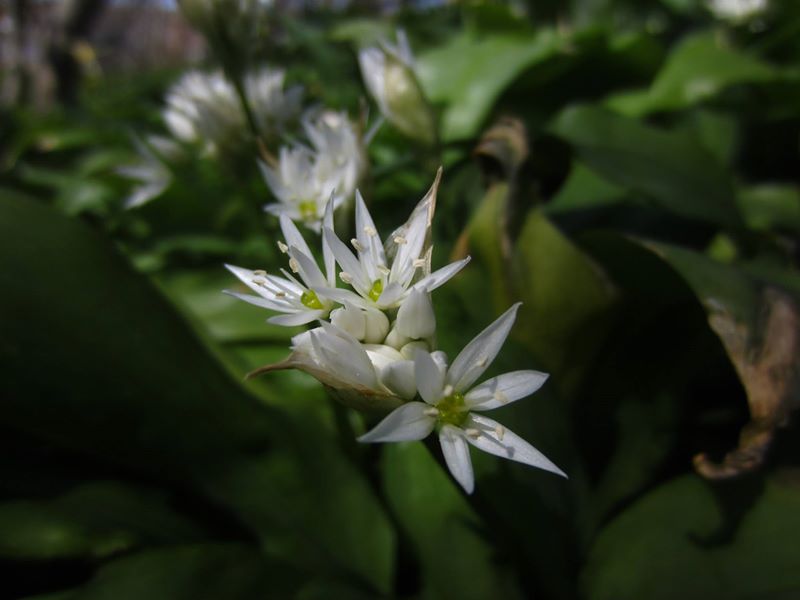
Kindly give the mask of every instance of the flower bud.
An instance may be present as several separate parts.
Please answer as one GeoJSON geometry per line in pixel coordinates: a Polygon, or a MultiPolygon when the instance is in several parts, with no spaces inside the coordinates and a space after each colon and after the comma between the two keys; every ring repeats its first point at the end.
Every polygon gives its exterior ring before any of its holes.
{"type": "Polygon", "coordinates": [[[413,57],[404,34],[401,30],[398,34],[398,42],[396,46],[385,42],[379,47],[374,46],[361,50],[358,58],[365,84],[386,119],[402,132],[412,138],[427,144],[434,144],[436,136],[436,125],[433,112],[424,95],[413,70],[413,57]]]}
{"type": "Polygon", "coordinates": [[[375,344],[383,342],[389,330],[389,321],[385,314],[380,310],[368,309],[364,311],[365,323],[365,332],[363,342],[370,344],[375,344]]]}
{"type": "Polygon", "coordinates": [[[358,340],[363,342],[367,329],[367,321],[365,317],[365,312],[357,307],[348,304],[334,310],[330,314],[331,323],[337,327],[348,333],[358,340]]]}
{"type": "Polygon", "coordinates": [[[436,329],[436,321],[433,307],[429,293],[414,288],[399,308],[395,327],[400,334],[411,339],[424,339],[432,337],[436,329]]]}
{"type": "Polygon", "coordinates": [[[420,350],[426,351],[430,351],[429,345],[423,341],[419,340],[410,342],[404,345],[400,348],[400,352],[403,357],[409,360],[414,360],[416,352],[420,350]]]}
{"type": "Polygon", "coordinates": [[[396,349],[400,349],[407,344],[412,340],[406,336],[399,333],[395,322],[395,324],[389,332],[386,337],[384,343],[396,349]]]}

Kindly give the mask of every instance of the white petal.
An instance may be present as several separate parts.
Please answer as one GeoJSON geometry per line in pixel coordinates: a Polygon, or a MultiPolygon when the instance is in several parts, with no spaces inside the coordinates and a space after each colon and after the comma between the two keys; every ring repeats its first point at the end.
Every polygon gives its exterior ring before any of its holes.
{"type": "Polygon", "coordinates": [[[451,425],[444,425],[441,429],[439,435],[439,439],[442,451],[447,465],[452,475],[468,494],[472,493],[474,489],[474,476],[469,453],[469,448],[464,438],[463,432],[459,429],[451,425]]]}
{"type": "Polygon", "coordinates": [[[369,308],[371,303],[359,295],[350,290],[341,288],[327,287],[318,287],[316,286],[312,288],[319,297],[323,297],[343,304],[348,303],[364,308],[369,308]]]}
{"type": "Polygon", "coordinates": [[[496,408],[528,396],[538,390],[548,378],[548,374],[532,370],[524,370],[504,374],[488,380],[468,392],[465,396],[466,405],[473,410],[488,410],[496,408]]]}
{"type": "Polygon", "coordinates": [[[396,327],[399,333],[411,339],[420,339],[432,337],[436,330],[436,321],[433,307],[430,296],[426,291],[413,290],[403,302],[400,307],[397,314],[396,327]]]}
{"type": "Polygon", "coordinates": [[[429,292],[434,290],[442,285],[458,273],[464,267],[468,264],[471,259],[469,256],[464,259],[449,264],[428,275],[415,284],[412,289],[421,289],[429,292]]]}
{"type": "Polygon", "coordinates": [[[304,238],[291,219],[284,213],[279,216],[280,226],[287,246],[295,246],[302,253],[310,257],[313,256],[304,238]]]}
{"type": "MultiPolygon", "coordinates": [[[[335,276],[335,258],[331,249],[324,236],[322,242],[323,260],[326,273],[327,285],[331,287],[336,287],[335,276]]],[[[334,195],[332,193],[326,205],[323,221],[323,227],[333,230],[334,195]]]]}
{"type": "Polygon", "coordinates": [[[434,405],[442,399],[445,374],[445,369],[434,360],[430,353],[420,350],[415,354],[415,373],[417,388],[422,398],[428,403],[434,405]]]}
{"type": "Polygon", "coordinates": [[[357,240],[362,248],[360,255],[363,263],[371,279],[374,280],[379,279],[378,266],[385,266],[386,262],[383,247],[377,234],[377,230],[360,192],[357,190],[355,195],[356,201],[355,216],[357,240]]]}
{"type": "Polygon", "coordinates": [[[281,312],[290,312],[294,313],[297,309],[287,302],[283,302],[279,303],[273,300],[259,296],[255,296],[236,292],[228,290],[223,290],[223,293],[234,297],[241,300],[260,307],[281,312]]]}
{"type": "Polygon", "coordinates": [[[412,219],[405,230],[401,232],[404,242],[398,245],[397,252],[392,263],[391,271],[389,277],[390,282],[394,282],[406,287],[413,276],[415,269],[413,263],[421,254],[427,232],[427,225],[428,217],[426,213],[420,211],[412,219]]]}
{"type": "Polygon", "coordinates": [[[316,262],[308,255],[299,250],[296,246],[290,246],[288,251],[290,257],[296,261],[300,276],[308,288],[312,288],[316,286],[326,286],[326,280],[316,262]]]}
{"type": "Polygon", "coordinates": [[[380,371],[380,380],[391,392],[405,400],[411,400],[417,394],[414,371],[414,362],[410,360],[401,360],[390,363],[380,371]]]}
{"type": "Polygon", "coordinates": [[[363,310],[365,314],[366,329],[364,339],[365,343],[372,343],[376,344],[384,341],[388,333],[390,324],[385,312],[371,308],[367,308],[363,310]]]}
{"type": "Polygon", "coordinates": [[[403,286],[397,283],[389,283],[384,289],[377,301],[376,305],[387,308],[391,307],[402,297],[406,290],[403,286]]]}
{"type": "Polygon", "coordinates": [[[290,314],[280,315],[271,317],[266,321],[270,323],[283,326],[297,326],[306,324],[318,319],[323,318],[325,314],[325,310],[309,310],[290,314]]]}
{"type": "Polygon", "coordinates": [[[367,281],[360,262],[340,239],[336,235],[331,228],[323,228],[323,236],[333,253],[342,270],[352,277],[352,285],[362,296],[367,296],[372,285],[372,281],[367,281]]]}
{"type": "Polygon", "coordinates": [[[365,386],[377,390],[377,376],[370,360],[361,344],[351,336],[334,326],[323,321],[322,323],[323,331],[311,335],[312,346],[320,358],[324,360],[324,368],[337,377],[352,384],[365,386]]]}
{"type": "Polygon", "coordinates": [[[465,436],[469,443],[486,452],[500,457],[530,465],[566,477],[568,476],[536,449],[526,441],[521,438],[495,421],[482,415],[470,414],[464,426],[465,429],[476,429],[479,433],[478,437],[465,436]]]}
{"type": "Polygon", "coordinates": [[[456,391],[463,392],[483,373],[499,352],[514,323],[517,311],[521,303],[516,303],[495,321],[474,338],[459,354],[452,363],[447,376],[447,383],[453,385],[456,391]]]}
{"type": "Polygon", "coordinates": [[[359,442],[392,442],[418,440],[423,439],[429,435],[435,426],[435,418],[424,414],[429,408],[426,404],[419,402],[409,402],[394,410],[370,431],[358,438],[359,442]]]}

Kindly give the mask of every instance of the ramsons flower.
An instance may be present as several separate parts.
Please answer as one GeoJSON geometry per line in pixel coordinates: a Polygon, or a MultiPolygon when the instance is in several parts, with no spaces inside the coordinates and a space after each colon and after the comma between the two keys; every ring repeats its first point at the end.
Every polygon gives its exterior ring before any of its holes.
{"type": "Polygon", "coordinates": [[[125,208],[132,208],[140,206],[161,195],[172,182],[172,173],[167,165],[167,161],[177,159],[181,154],[181,148],[172,140],[159,136],[148,136],[143,140],[134,136],[133,141],[140,157],[136,163],[120,166],[115,171],[123,176],[138,182],[124,202],[125,208]]]}
{"type": "MultiPolygon", "coordinates": [[[[246,294],[225,290],[226,293],[252,304],[281,313],[268,319],[270,323],[287,326],[303,325],[328,316],[335,303],[312,289],[333,285],[335,276],[335,265],[333,255],[323,239],[323,257],[325,265],[325,275],[321,271],[311,251],[296,226],[286,215],[281,215],[280,222],[285,242],[279,242],[280,249],[289,256],[290,269],[297,277],[281,268],[283,277],[268,274],[262,270],[253,271],[232,265],[225,265],[236,277],[258,295],[246,294]]],[[[332,203],[326,213],[326,220],[332,223],[332,203]]]]}
{"type": "MultiPolygon", "coordinates": [[[[234,87],[221,71],[206,73],[199,71],[189,71],[167,92],[163,117],[169,130],[176,139],[188,143],[201,143],[209,154],[239,144],[247,132],[247,119],[241,100],[234,87]]],[[[245,75],[243,84],[245,97],[250,107],[260,135],[269,138],[279,135],[287,123],[299,114],[303,90],[297,86],[284,91],[284,71],[277,69],[262,68],[245,75]]]]}
{"type": "Polygon", "coordinates": [[[405,403],[393,411],[373,429],[358,439],[363,442],[390,442],[423,439],[436,429],[446,463],[453,476],[468,494],[474,490],[474,477],[469,451],[470,444],[488,453],[543,469],[565,477],[564,473],[541,453],[523,439],[482,413],[528,396],[540,388],[547,378],[546,374],[531,370],[517,371],[494,377],[477,386],[472,387],[497,355],[513,325],[520,304],[516,304],[472,340],[459,354],[448,369],[443,353],[431,354],[423,350],[417,351],[414,362],[416,387],[422,400],[405,403]]]}
{"type": "Polygon", "coordinates": [[[261,170],[267,184],[278,202],[266,205],[264,210],[276,215],[286,215],[293,220],[304,223],[310,229],[319,232],[325,208],[332,196],[334,210],[352,197],[355,187],[363,172],[365,161],[361,139],[356,129],[344,113],[324,111],[315,118],[306,117],[303,121],[303,127],[313,147],[297,144],[281,147],[276,166],[270,166],[260,163],[261,170]]]}
{"type": "Polygon", "coordinates": [[[365,85],[385,118],[402,132],[412,138],[430,144],[436,140],[436,125],[433,113],[420,87],[414,71],[414,61],[409,44],[404,32],[400,29],[397,33],[397,45],[384,41],[379,45],[360,50],[358,58],[365,85]]]}
{"type": "MultiPolygon", "coordinates": [[[[351,286],[355,292],[345,289],[322,289],[318,291],[337,301],[367,308],[374,307],[386,310],[399,307],[413,290],[429,293],[449,280],[467,264],[468,258],[450,264],[434,272],[430,273],[430,254],[429,231],[441,174],[440,169],[432,186],[405,224],[393,232],[386,241],[385,245],[381,243],[376,227],[361,195],[357,191],[355,216],[356,236],[350,241],[356,255],[337,236],[331,227],[323,226],[323,238],[331,249],[341,269],[339,277],[343,282],[351,286]]],[[[417,296],[420,303],[425,301],[417,296]]]]}

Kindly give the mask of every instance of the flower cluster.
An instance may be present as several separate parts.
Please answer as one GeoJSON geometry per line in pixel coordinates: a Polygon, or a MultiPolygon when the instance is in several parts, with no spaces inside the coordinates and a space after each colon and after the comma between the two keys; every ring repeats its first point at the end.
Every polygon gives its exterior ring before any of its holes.
{"type": "Polygon", "coordinates": [[[359,439],[364,442],[385,442],[423,439],[436,429],[446,462],[454,477],[469,494],[475,487],[468,444],[487,452],[563,475],[562,471],[529,444],[482,413],[527,396],[541,387],[548,375],[530,370],[507,373],[474,386],[498,353],[510,331],[519,305],[514,306],[471,341],[450,364],[446,355],[435,346],[436,321],[430,294],[460,271],[468,263],[469,257],[431,272],[431,225],[441,173],[441,169],[432,186],[405,223],[382,242],[362,196],[356,191],[355,214],[355,237],[345,244],[333,229],[334,200],[327,203],[322,220],[322,269],[287,212],[279,216],[284,240],[277,245],[288,258],[289,270],[281,269],[281,275],[226,266],[253,294],[228,291],[231,295],[280,314],[270,317],[269,322],[289,326],[318,322],[318,326],[293,337],[291,356],[284,362],[262,368],[260,372],[294,367],[312,374],[349,406],[391,411],[377,426],[359,439]]]}

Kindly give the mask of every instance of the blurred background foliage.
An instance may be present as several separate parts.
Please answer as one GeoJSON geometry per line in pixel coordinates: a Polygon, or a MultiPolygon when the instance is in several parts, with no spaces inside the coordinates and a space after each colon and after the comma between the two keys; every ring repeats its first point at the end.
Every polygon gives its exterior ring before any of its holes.
{"type": "Polygon", "coordinates": [[[275,2],[257,20],[225,21],[222,39],[200,37],[168,3],[128,2],[93,3],[3,2],[0,150],[0,596],[43,600],[320,598],[787,599],[800,597],[800,448],[792,412],[800,403],[800,4],[791,0],[522,0],[515,2],[275,2]],[[222,262],[258,267],[279,264],[277,223],[259,208],[271,198],[256,168],[257,147],[231,161],[192,152],[172,167],[172,182],[161,197],[133,210],[124,205],[135,184],[118,170],[137,159],[135,137],[165,131],[160,117],[165,89],[190,65],[222,65],[234,71],[266,61],[306,87],[307,101],[362,114],[366,103],[355,54],[359,46],[391,35],[403,26],[415,51],[420,85],[438,115],[440,144],[423,149],[386,124],[369,146],[370,176],[361,186],[382,232],[399,224],[445,165],[434,231],[437,264],[470,253],[472,265],[436,294],[439,345],[451,355],[516,299],[525,302],[511,340],[492,369],[539,368],[552,374],[547,386],[531,398],[502,409],[501,419],[570,474],[568,481],[490,457],[475,456],[477,493],[465,497],[424,443],[361,447],[353,439],[371,420],[331,402],[320,385],[300,372],[285,372],[244,383],[244,373],[285,356],[293,330],[266,325],[264,312],[219,293],[233,283],[222,262]]]}

